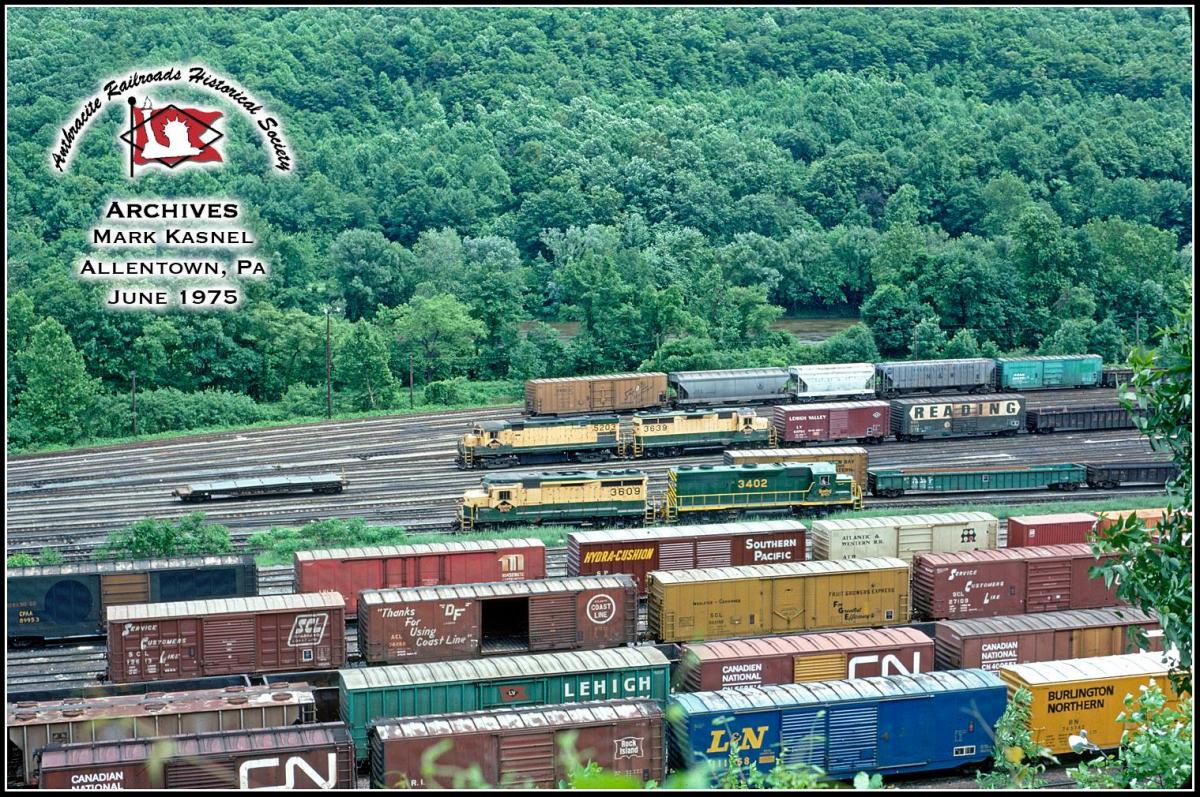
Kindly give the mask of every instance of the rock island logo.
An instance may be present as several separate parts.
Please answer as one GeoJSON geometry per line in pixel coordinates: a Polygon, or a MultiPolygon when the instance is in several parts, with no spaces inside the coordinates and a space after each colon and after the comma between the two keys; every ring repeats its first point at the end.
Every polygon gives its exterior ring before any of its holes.
{"type": "Polygon", "coordinates": [[[224,162],[222,148],[226,133],[224,126],[226,112],[179,99],[180,87],[210,94],[229,103],[248,120],[258,134],[270,156],[271,172],[290,175],[295,169],[295,160],[280,120],[254,95],[235,81],[199,64],[168,66],[151,70],[137,70],[102,81],[96,92],[83,100],[69,119],[62,125],[49,153],[49,164],[53,173],[66,173],[79,147],[79,142],[95,121],[113,104],[127,108],[128,117],[118,136],[118,144],[127,155],[129,178],[136,178],[140,171],[151,169],[173,170],[182,165],[212,165],[224,162]]]}

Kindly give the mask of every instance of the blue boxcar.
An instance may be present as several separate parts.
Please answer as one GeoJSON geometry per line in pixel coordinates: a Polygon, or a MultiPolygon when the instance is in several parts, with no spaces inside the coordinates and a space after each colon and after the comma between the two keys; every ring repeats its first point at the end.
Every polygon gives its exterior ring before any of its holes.
{"type": "Polygon", "coordinates": [[[741,766],[770,770],[781,760],[785,764],[804,763],[821,768],[832,778],[851,778],[860,771],[885,775],[951,769],[989,759],[992,753],[993,728],[1006,707],[1006,686],[995,673],[975,669],[731,689],[672,696],[667,714],[670,719],[670,761],[672,768],[685,768],[707,760],[719,771],[729,763],[731,739],[737,745],[741,766]]]}

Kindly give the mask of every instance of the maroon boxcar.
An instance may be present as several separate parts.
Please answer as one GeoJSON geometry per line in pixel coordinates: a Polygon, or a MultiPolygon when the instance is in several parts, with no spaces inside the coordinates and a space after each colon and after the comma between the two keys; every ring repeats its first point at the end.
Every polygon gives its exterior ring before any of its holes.
{"type": "Polygon", "coordinates": [[[276,790],[355,789],[355,756],[349,731],[342,722],[186,735],[77,744],[46,748],[41,757],[40,770],[41,787],[55,789],[123,789],[188,790],[205,789],[276,790]]]}
{"type": "Polygon", "coordinates": [[[295,552],[294,559],[296,592],[336,591],[344,595],[346,611],[352,615],[357,611],[357,593],[364,589],[376,589],[539,579],[545,577],[545,544],[538,539],[516,539],[423,544],[295,552]]]}
{"type": "Polygon", "coordinates": [[[367,663],[400,664],[441,661],[518,653],[597,649],[636,642],[637,594],[634,580],[626,574],[604,576],[572,577],[516,582],[362,591],[358,603],[358,643],[361,654],[367,663]]]}
{"type": "Polygon", "coordinates": [[[981,668],[992,671],[1007,665],[1114,655],[1136,652],[1129,644],[1128,630],[1134,625],[1146,629],[1150,650],[1162,650],[1162,633],[1155,618],[1133,607],[1118,609],[1091,609],[998,617],[938,621],[935,626],[935,661],[938,669],[981,668]]]}
{"type": "Polygon", "coordinates": [[[1094,529],[1097,520],[1096,516],[1088,513],[1066,513],[1060,514],[1029,516],[1015,516],[1008,518],[1006,548],[1081,543],[1087,542],[1089,533],[1094,529]]]}
{"type": "Polygon", "coordinates": [[[204,676],[339,668],[346,660],[344,601],[339,593],[324,592],[167,603],[112,606],[107,611],[108,645],[108,680],[117,683],[163,680],[204,676]]]}
{"type": "Polygon", "coordinates": [[[654,571],[798,562],[806,560],[805,525],[793,519],[729,524],[715,524],[637,529],[573,532],[567,536],[568,557],[567,573],[574,576],[625,573],[634,577],[640,597],[645,595],[647,573],[654,571]]]}
{"type": "Polygon", "coordinates": [[[651,700],[611,700],[568,705],[495,709],[487,711],[406,718],[375,725],[369,732],[371,779],[374,788],[452,788],[452,772],[478,765],[485,783],[519,789],[527,783],[535,788],[555,788],[567,775],[557,738],[565,731],[577,731],[575,746],[580,761],[594,761],[605,769],[644,781],[662,781],[665,775],[664,724],[661,705],[651,700]],[[423,771],[422,758],[426,751],[442,742],[451,742],[443,753],[432,760],[438,772],[427,778],[423,771]]]}
{"type": "Polygon", "coordinates": [[[730,687],[784,684],[925,672],[933,670],[934,640],[914,628],[870,629],[721,641],[685,645],[682,650],[679,668],[675,677],[675,688],[685,691],[713,691],[730,687]]]}
{"type": "Polygon", "coordinates": [[[1105,607],[1120,605],[1114,587],[1106,589],[1103,578],[1089,579],[1088,571],[1099,563],[1086,543],[939,554],[917,554],[912,566],[912,598],[915,616],[924,619],[958,619],[1105,607]]]}
{"type": "Polygon", "coordinates": [[[786,444],[797,445],[812,441],[829,441],[853,439],[863,443],[880,443],[890,432],[890,404],[884,401],[859,401],[823,404],[791,405],[776,406],[774,410],[773,422],[778,438],[786,444]]]}

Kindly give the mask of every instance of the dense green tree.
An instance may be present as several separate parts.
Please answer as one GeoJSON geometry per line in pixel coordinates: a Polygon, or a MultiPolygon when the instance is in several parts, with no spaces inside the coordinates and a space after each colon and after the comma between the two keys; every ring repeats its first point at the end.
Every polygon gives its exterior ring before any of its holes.
{"type": "Polygon", "coordinates": [[[947,335],[941,328],[936,318],[928,317],[921,320],[911,331],[912,339],[911,352],[913,359],[939,359],[944,357],[948,344],[947,335]]]}
{"type": "Polygon", "coordinates": [[[472,318],[466,306],[456,298],[445,293],[427,297],[419,296],[402,306],[381,314],[379,319],[395,344],[392,349],[391,363],[398,370],[408,371],[408,356],[412,356],[417,372],[425,383],[464,372],[473,363],[476,352],[476,341],[485,335],[486,329],[483,323],[472,318]]]}
{"type": "Polygon", "coordinates": [[[870,329],[865,324],[857,323],[825,340],[820,347],[821,362],[845,363],[854,362],[877,362],[880,356],[870,329]]]}
{"type": "Polygon", "coordinates": [[[26,347],[15,356],[15,364],[24,379],[24,388],[17,397],[16,417],[27,426],[38,441],[54,443],[72,443],[81,438],[86,430],[86,423],[98,390],[98,382],[88,375],[83,360],[63,326],[53,318],[46,318],[29,329],[26,347]]]}
{"type": "Polygon", "coordinates": [[[395,399],[396,381],[389,367],[388,347],[381,332],[368,323],[360,322],[355,324],[352,332],[339,348],[337,355],[337,380],[349,391],[352,407],[362,410],[375,410],[390,407],[395,399]]]}
{"type": "Polygon", "coordinates": [[[973,358],[981,356],[980,344],[971,330],[963,328],[959,330],[945,345],[942,351],[942,356],[948,359],[973,358]]]}
{"type": "Polygon", "coordinates": [[[402,302],[405,295],[405,269],[413,261],[410,253],[389,241],[381,233],[365,230],[346,230],[329,247],[329,260],[341,289],[341,297],[347,319],[354,320],[372,316],[379,307],[393,307],[402,302]]]}
{"type": "Polygon", "coordinates": [[[1077,318],[1064,321],[1054,333],[1046,338],[1038,349],[1039,354],[1048,355],[1079,354],[1089,353],[1089,339],[1097,325],[1090,319],[1081,319],[1077,318]]]}
{"type": "Polygon", "coordinates": [[[871,330],[882,354],[889,357],[900,357],[911,349],[913,330],[923,313],[923,308],[915,299],[912,293],[908,293],[895,285],[889,283],[880,286],[862,306],[861,319],[871,330]]]}

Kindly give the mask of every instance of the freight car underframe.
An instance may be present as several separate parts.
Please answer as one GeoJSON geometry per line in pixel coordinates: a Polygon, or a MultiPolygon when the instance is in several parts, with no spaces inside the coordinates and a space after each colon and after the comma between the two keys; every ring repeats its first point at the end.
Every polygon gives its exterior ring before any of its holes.
{"type": "MultiPolygon", "coordinates": [[[[1069,492],[1077,490],[1080,486],[1079,482],[1063,481],[1042,485],[1036,485],[1032,487],[1016,487],[1005,489],[999,489],[992,487],[984,487],[977,490],[947,490],[943,491],[923,489],[914,491],[920,493],[946,493],[981,492],[1011,492],[1034,489],[1044,489],[1069,492]]],[[[894,498],[906,495],[907,491],[902,488],[874,490],[872,494],[878,497],[894,498]]]]}

